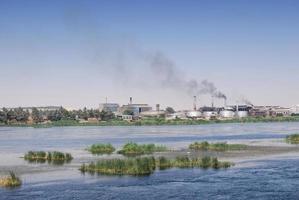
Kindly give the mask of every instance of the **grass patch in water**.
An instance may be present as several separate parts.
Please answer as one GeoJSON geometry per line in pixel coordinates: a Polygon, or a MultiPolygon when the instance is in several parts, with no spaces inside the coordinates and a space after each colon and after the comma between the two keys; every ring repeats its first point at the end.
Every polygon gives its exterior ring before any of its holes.
{"type": "Polygon", "coordinates": [[[295,144],[299,144],[299,134],[294,134],[286,136],[286,142],[288,143],[295,144]]]}
{"type": "Polygon", "coordinates": [[[22,182],[20,178],[12,171],[10,171],[9,174],[9,176],[4,177],[0,178],[0,186],[5,187],[11,188],[13,187],[17,187],[21,186],[22,182]]]}
{"type": "Polygon", "coordinates": [[[47,161],[48,163],[57,164],[62,164],[70,162],[73,158],[71,154],[67,153],[60,152],[56,151],[51,152],[39,151],[29,151],[24,155],[24,159],[28,161],[29,162],[41,163],[45,163],[47,161]]]}
{"type": "Polygon", "coordinates": [[[149,175],[153,173],[157,169],[163,170],[173,168],[201,168],[206,169],[211,168],[215,169],[226,168],[232,167],[233,163],[227,162],[221,162],[216,158],[207,157],[199,158],[190,158],[186,156],[180,157],[173,159],[168,159],[163,157],[156,158],[152,156],[150,157],[131,158],[123,159],[118,159],[100,160],[95,163],[93,161],[89,164],[85,164],[81,165],[80,170],[83,173],[97,174],[110,175],[127,175],[140,176],[149,175]]]}
{"type": "Polygon", "coordinates": [[[148,144],[142,144],[140,145],[136,143],[130,142],[126,144],[122,147],[122,149],[117,152],[120,154],[122,154],[128,156],[133,156],[147,154],[151,154],[155,152],[162,152],[167,151],[167,147],[162,145],[148,144]]]}
{"type": "Polygon", "coordinates": [[[189,149],[194,150],[202,150],[219,151],[228,151],[239,150],[243,150],[247,148],[249,146],[242,144],[236,144],[218,143],[209,143],[206,141],[202,142],[195,142],[189,145],[189,149]]]}
{"type": "Polygon", "coordinates": [[[91,152],[93,154],[110,154],[114,152],[115,150],[115,148],[110,144],[94,144],[88,148],[87,147],[87,151],[91,152]]]}

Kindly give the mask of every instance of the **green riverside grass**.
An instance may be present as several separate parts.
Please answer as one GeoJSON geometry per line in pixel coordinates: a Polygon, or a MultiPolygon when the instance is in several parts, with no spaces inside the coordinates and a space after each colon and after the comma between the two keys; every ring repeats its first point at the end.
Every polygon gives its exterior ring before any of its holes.
{"type": "Polygon", "coordinates": [[[209,143],[206,141],[202,142],[195,142],[189,145],[189,149],[194,150],[202,150],[219,151],[228,151],[239,150],[243,150],[247,148],[249,146],[242,144],[236,144],[218,143],[209,143]]]}
{"type": "Polygon", "coordinates": [[[110,154],[114,152],[115,150],[115,148],[110,144],[93,144],[93,145],[87,148],[87,151],[91,152],[93,154],[110,154]]]}
{"type": "Polygon", "coordinates": [[[173,168],[201,168],[206,169],[210,168],[215,169],[227,168],[231,167],[234,163],[226,162],[221,162],[216,158],[207,157],[199,158],[190,158],[186,156],[178,157],[174,159],[168,159],[163,157],[156,158],[152,156],[150,157],[129,158],[125,159],[116,159],[100,160],[96,162],[92,162],[89,164],[82,164],[79,170],[83,173],[97,174],[108,175],[121,175],[144,176],[149,175],[153,173],[156,169],[163,170],[173,168]]]}
{"type": "Polygon", "coordinates": [[[148,118],[136,121],[130,122],[125,121],[117,119],[114,119],[106,121],[101,121],[94,123],[81,123],[77,120],[65,120],[53,121],[49,124],[29,124],[23,123],[24,124],[15,123],[4,124],[6,123],[0,123],[0,126],[11,127],[25,127],[46,128],[50,127],[73,126],[149,126],[172,125],[202,125],[206,124],[229,123],[255,123],[278,122],[299,122],[299,116],[289,116],[287,117],[252,117],[232,119],[227,119],[219,120],[221,119],[206,120],[202,119],[198,120],[192,120],[180,119],[168,120],[161,118],[148,118]]]}
{"type": "Polygon", "coordinates": [[[148,144],[142,144],[140,145],[136,143],[130,142],[126,144],[122,147],[122,149],[118,151],[118,153],[127,156],[134,156],[146,154],[151,154],[155,152],[162,152],[167,151],[167,147],[162,145],[148,144]]]}
{"type": "Polygon", "coordinates": [[[9,176],[4,177],[0,178],[0,186],[5,187],[11,188],[16,187],[17,187],[21,186],[22,182],[20,178],[17,176],[16,175],[13,171],[10,171],[9,174],[9,176]]]}
{"type": "Polygon", "coordinates": [[[286,142],[288,143],[295,144],[299,144],[299,134],[294,134],[286,136],[286,142]]]}
{"type": "Polygon", "coordinates": [[[71,154],[67,153],[64,153],[56,151],[49,152],[41,151],[29,151],[24,155],[24,159],[30,162],[43,163],[44,163],[47,161],[48,163],[57,164],[62,164],[70,162],[73,158],[71,154]]]}

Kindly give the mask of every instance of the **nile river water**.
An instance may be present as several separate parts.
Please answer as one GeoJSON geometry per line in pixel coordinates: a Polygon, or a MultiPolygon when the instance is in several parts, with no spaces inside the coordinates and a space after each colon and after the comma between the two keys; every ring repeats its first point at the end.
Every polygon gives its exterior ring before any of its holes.
{"type": "Polygon", "coordinates": [[[175,150],[186,148],[191,142],[205,140],[213,142],[220,141],[226,141],[232,143],[243,143],[251,145],[272,146],[289,146],[282,139],[289,134],[299,132],[299,123],[295,122],[291,123],[282,123],[221,124],[192,126],[155,126],[133,127],[66,127],[44,128],[22,128],[0,127],[0,176],[5,174],[10,170],[15,170],[24,183],[20,188],[10,189],[0,188],[0,199],[6,200],[15,199],[25,200],[38,199],[86,199],[157,199],[285,199],[299,199],[299,151],[288,153],[263,156],[244,156],[233,159],[236,165],[231,168],[223,170],[181,169],[173,169],[162,171],[158,171],[147,177],[111,176],[99,176],[83,175],[77,169],[82,163],[97,159],[97,156],[93,156],[84,150],[88,146],[94,143],[111,143],[118,148],[128,141],[132,141],[140,143],[150,143],[163,144],[175,150]],[[45,164],[31,164],[26,162],[20,157],[29,150],[57,150],[72,153],[74,159],[71,163],[60,166],[56,166],[45,164]]]}

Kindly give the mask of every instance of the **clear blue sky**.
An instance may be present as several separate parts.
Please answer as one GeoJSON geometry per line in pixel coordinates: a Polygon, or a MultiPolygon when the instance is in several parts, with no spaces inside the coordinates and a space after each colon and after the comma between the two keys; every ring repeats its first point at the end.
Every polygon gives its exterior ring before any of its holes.
{"type": "MultiPolygon", "coordinates": [[[[108,96],[108,101],[127,103],[129,96],[133,96],[135,102],[154,104],[159,103],[164,107],[168,105],[178,108],[192,108],[192,98],[185,93],[175,89],[161,86],[159,77],[160,73],[152,70],[148,65],[148,56],[160,51],[172,63],[175,72],[186,79],[208,80],[214,83],[218,89],[227,95],[229,104],[246,98],[256,105],[265,104],[291,106],[299,103],[299,1],[277,0],[241,0],[237,1],[211,0],[204,1],[196,0],[149,0],[145,1],[113,0],[102,1],[90,0],[52,0],[46,1],[34,0],[0,0],[0,54],[1,90],[0,106],[62,105],[68,107],[95,107],[108,96]]],[[[200,95],[200,105],[210,104],[210,95],[200,95]]],[[[216,100],[217,105],[222,105],[222,100],[216,100]]]]}

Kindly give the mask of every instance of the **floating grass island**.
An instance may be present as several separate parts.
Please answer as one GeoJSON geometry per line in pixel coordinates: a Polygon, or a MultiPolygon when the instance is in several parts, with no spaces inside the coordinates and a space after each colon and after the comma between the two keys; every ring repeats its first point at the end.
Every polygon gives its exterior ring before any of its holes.
{"type": "Polygon", "coordinates": [[[136,143],[131,142],[126,144],[122,147],[122,149],[118,151],[118,153],[127,156],[133,156],[147,154],[151,154],[155,152],[163,152],[168,150],[166,146],[161,145],[149,144],[144,144],[140,145],[136,143]]]}
{"type": "Polygon", "coordinates": [[[228,151],[239,150],[243,150],[247,148],[249,146],[242,144],[236,144],[218,143],[209,143],[206,141],[202,142],[195,142],[189,145],[189,149],[194,150],[202,150],[219,151],[228,151]]]}
{"type": "Polygon", "coordinates": [[[86,149],[93,154],[110,154],[114,152],[115,150],[115,148],[110,144],[94,144],[88,148],[86,149]]]}
{"type": "Polygon", "coordinates": [[[17,187],[21,186],[22,182],[19,177],[17,177],[15,173],[11,171],[10,173],[9,171],[9,176],[8,176],[1,178],[0,179],[0,186],[5,187],[10,187],[8,188],[17,187]]]}
{"type": "Polygon", "coordinates": [[[286,142],[288,143],[295,144],[299,144],[299,134],[294,134],[286,136],[286,142]]]}
{"type": "Polygon", "coordinates": [[[174,159],[168,159],[163,157],[156,158],[152,156],[150,157],[131,158],[123,159],[114,159],[102,160],[95,162],[97,163],[92,162],[89,164],[84,164],[80,167],[80,171],[83,173],[87,172],[91,174],[115,175],[122,175],[143,176],[152,174],[156,169],[163,170],[173,168],[201,168],[206,169],[211,168],[215,169],[226,168],[232,167],[233,163],[227,162],[221,162],[216,158],[207,157],[199,158],[190,158],[186,156],[182,157],[178,157],[174,159]]]}
{"type": "Polygon", "coordinates": [[[73,158],[71,154],[67,153],[60,152],[56,151],[51,152],[39,151],[29,151],[29,152],[25,154],[24,159],[30,162],[44,163],[47,161],[48,163],[57,164],[62,164],[66,162],[70,162],[73,158]]]}

